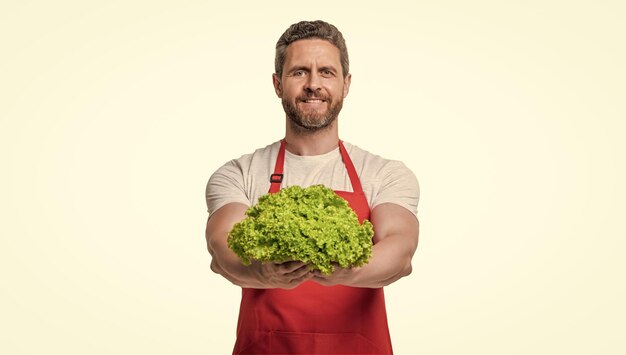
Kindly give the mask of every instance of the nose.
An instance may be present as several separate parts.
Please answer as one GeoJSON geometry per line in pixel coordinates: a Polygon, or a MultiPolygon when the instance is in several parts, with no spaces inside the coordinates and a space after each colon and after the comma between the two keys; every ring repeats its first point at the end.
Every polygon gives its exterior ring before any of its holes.
{"type": "Polygon", "coordinates": [[[313,92],[315,92],[321,89],[321,82],[319,74],[317,72],[313,72],[308,76],[308,80],[306,81],[305,90],[313,92]]]}

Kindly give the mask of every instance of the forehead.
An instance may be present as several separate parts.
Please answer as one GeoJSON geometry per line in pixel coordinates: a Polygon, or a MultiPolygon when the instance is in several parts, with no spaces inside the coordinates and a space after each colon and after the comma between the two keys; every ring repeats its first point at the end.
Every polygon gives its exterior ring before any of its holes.
{"type": "Polygon", "coordinates": [[[340,67],[340,53],[338,48],[328,41],[320,39],[304,39],[293,42],[288,46],[286,51],[285,66],[302,65],[306,65],[314,63],[328,65],[332,65],[340,67]]]}

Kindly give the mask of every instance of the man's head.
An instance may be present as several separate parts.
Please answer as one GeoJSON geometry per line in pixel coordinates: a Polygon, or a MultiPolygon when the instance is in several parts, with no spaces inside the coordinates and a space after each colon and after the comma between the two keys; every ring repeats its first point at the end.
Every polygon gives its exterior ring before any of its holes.
{"type": "Polygon", "coordinates": [[[282,76],[283,68],[286,59],[287,47],[293,42],[304,39],[321,39],[329,42],[339,49],[343,77],[346,77],[349,72],[349,59],[346,44],[341,32],[333,25],[317,19],[317,21],[303,21],[293,24],[285,31],[279,39],[276,45],[275,66],[275,73],[280,77],[282,76]]]}
{"type": "Polygon", "coordinates": [[[276,72],[273,76],[273,82],[276,93],[281,100],[286,113],[291,131],[301,133],[312,133],[336,127],[335,123],[338,115],[342,108],[343,100],[348,94],[351,78],[349,72],[347,52],[344,40],[340,32],[333,26],[322,21],[302,22],[293,25],[282,35],[277,44],[276,55],[276,72]]]}

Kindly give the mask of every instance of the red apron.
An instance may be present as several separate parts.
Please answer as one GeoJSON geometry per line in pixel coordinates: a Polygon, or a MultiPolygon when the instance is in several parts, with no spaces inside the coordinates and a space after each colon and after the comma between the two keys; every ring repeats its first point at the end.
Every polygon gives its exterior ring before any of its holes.
{"type": "MultiPolygon", "coordinates": [[[[312,281],[307,281],[293,289],[259,289],[243,288],[237,330],[237,338],[233,354],[393,354],[387,322],[383,288],[358,288],[339,285],[327,287],[312,281]]],[[[354,192],[336,191],[338,195],[345,199],[357,214],[360,222],[370,217],[370,210],[354,166],[341,141],[339,141],[340,151],[350,179],[354,192]]],[[[280,189],[284,163],[285,143],[283,139],[278,155],[269,193],[277,193],[280,189]]]]}

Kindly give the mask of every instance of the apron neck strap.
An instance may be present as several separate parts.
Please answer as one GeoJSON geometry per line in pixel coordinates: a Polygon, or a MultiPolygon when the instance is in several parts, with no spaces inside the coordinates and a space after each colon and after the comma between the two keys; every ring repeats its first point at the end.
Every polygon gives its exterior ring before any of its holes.
{"type": "Polygon", "coordinates": [[[343,143],[340,139],[339,142],[339,148],[351,182],[354,193],[359,193],[359,194],[363,192],[361,183],[354,166],[352,160],[351,160],[343,143]]]}
{"type": "Polygon", "coordinates": [[[270,181],[271,185],[268,193],[277,193],[280,189],[284,174],[283,173],[285,152],[286,150],[286,144],[285,139],[281,139],[280,146],[278,154],[275,165],[274,172],[270,177],[270,181]]]}
{"type": "MultiPolygon", "coordinates": [[[[278,155],[275,164],[274,173],[270,177],[270,186],[269,193],[275,193],[279,191],[284,175],[283,175],[286,146],[285,139],[281,139],[278,155]]],[[[339,149],[350,179],[354,193],[362,193],[362,187],[354,166],[350,158],[342,141],[339,139],[339,149]]]]}

